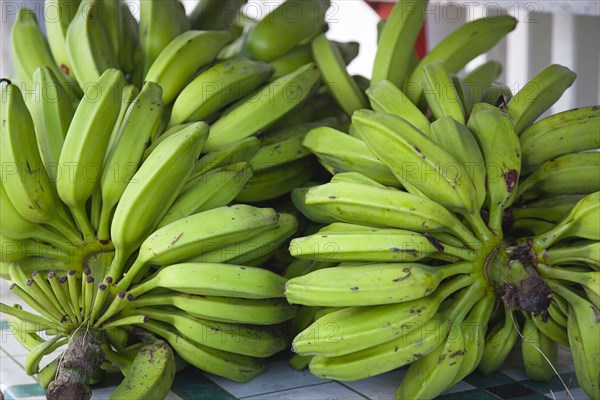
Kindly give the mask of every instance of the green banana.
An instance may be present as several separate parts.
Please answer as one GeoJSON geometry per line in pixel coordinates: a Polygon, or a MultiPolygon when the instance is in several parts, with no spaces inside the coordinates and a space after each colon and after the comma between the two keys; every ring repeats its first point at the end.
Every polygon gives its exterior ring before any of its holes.
{"type": "Polygon", "coordinates": [[[516,134],[511,120],[502,113],[499,109],[484,103],[478,103],[473,108],[467,126],[476,138],[485,162],[487,190],[490,206],[489,227],[495,232],[501,232],[503,212],[518,196],[517,185],[519,181],[521,161],[521,153],[519,140],[516,134]]]}
{"type": "MultiPolygon", "coordinates": [[[[34,124],[25,104],[20,91],[16,85],[10,84],[3,90],[0,108],[3,116],[3,122],[0,128],[0,160],[3,166],[1,173],[3,190],[12,205],[8,210],[16,209],[22,217],[36,224],[44,223],[49,225],[74,243],[81,242],[79,235],[73,232],[72,223],[68,220],[55,189],[47,174],[39,153],[36,141],[34,124]]],[[[10,221],[18,224],[18,217],[13,216],[10,221]]],[[[10,232],[6,237],[11,237],[10,232]]]]}
{"type": "Polygon", "coordinates": [[[235,198],[252,175],[252,169],[249,163],[242,162],[215,169],[201,175],[194,179],[188,181],[179,196],[174,202],[158,225],[158,229],[187,216],[227,205],[235,198]]]}
{"type": "Polygon", "coordinates": [[[298,227],[298,222],[296,217],[291,214],[280,213],[278,223],[270,229],[256,235],[248,239],[228,245],[223,246],[211,251],[206,252],[187,260],[187,262],[221,262],[232,264],[254,266],[260,266],[265,263],[257,262],[265,258],[270,258],[278,247],[297,231],[298,227]]]}
{"type": "Polygon", "coordinates": [[[343,109],[348,115],[352,115],[354,111],[367,107],[367,99],[353,78],[347,72],[345,63],[337,46],[328,40],[325,34],[321,34],[312,40],[312,47],[313,57],[321,72],[325,84],[330,92],[343,109]]]}
{"type": "Polygon", "coordinates": [[[420,109],[395,85],[391,82],[387,80],[382,80],[374,82],[366,92],[373,110],[379,112],[384,112],[396,115],[404,119],[409,122],[423,133],[429,136],[430,130],[430,122],[420,109]]]}
{"type": "Polygon", "coordinates": [[[111,19],[104,0],[82,0],[66,32],[67,55],[71,65],[73,74],[79,85],[83,90],[97,82],[106,70],[118,67],[118,60],[116,50],[108,29],[108,25],[111,19]]]}
{"type": "Polygon", "coordinates": [[[397,187],[401,185],[392,173],[389,168],[376,158],[364,142],[360,140],[330,127],[320,127],[312,130],[306,135],[302,144],[316,154],[323,166],[331,173],[335,175],[341,172],[355,171],[371,178],[383,184],[397,187]]]}
{"type": "Polygon", "coordinates": [[[318,355],[331,357],[349,354],[391,341],[418,328],[435,316],[443,300],[451,294],[474,281],[468,277],[461,277],[450,280],[430,295],[419,299],[392,304],[379,305],[370,307],[347,307],[341,310],[328,314],[302,330],[294,339],[292,345],[293,352],[303,355],[318,355]]]}
{"type": "Polygon", "coordinates": [[[275,297],[283,297],[283,292],[286,279],[266,269],[226,264],[200,263],[184,263],[170,265],[162,268],[150,279],[134,287],[129,291],[134,297],[160,287],[188,294],[195,294],[211,296],[238,297],[253,299],[263,299],[275,297]]]}
{"type": "Polygon", "coordinates": [[[254,93],[247,96],[233,109],[214,123],[211,127],[210,134],[205,147],[206,152],[233,142],[253,135],[265,128],[299,104],[307,97],[319,78],[318,68],[313,64],[308,64],[289,74],[284,76],[263,86],[254,93]]]}
{"type": "Polygon", "coordinates": [[[491,327],[485,338],[485,345],[482,357],[478,365],[479,371],[485,375],[492,373],[500,368],[514,346],[518,338],[518,322],[514,316],[513,312],[505,307],[504,310],[504,320],[491,327]]]}
{"type": "MultiPolygon", "coordinates": [[[[489,85],[496,81],[502,72],[502,66],[498,61],[490,60],[480,65],[465,75],[462,80],[466,90],[464,92],[468,101],[471,106],[482,101],[485,92],[489,85]]],[[[470,109],[465,110],[470,113],[470,109]]]]}
{"type": "MultiPolygon", "coordinates": [[[[40,67],[45,66],[51,70],[59,81],[69,90],[70,96],[73,96],[74,80],[63,74],[55,62],[37,20],[34,12],[26,8],[22,7],[18,11],[13,25],[10,32],[10,50],[11,60],[16,76],[19,81],[23,82],[27,91],[34,89],[32,80],[35,70],[40,67]]],[[[74,101],[74,97],[68,100],[74,101]]]]}
{"type": "Polygon", "coordinates": [[[237,18],[240,16],[236,13],[248,0],[200,0],[192,11],[189,17],[192,29],[209,30],[219,30],[226,29],[232,24],[238,24],[237,18]]]}
{"type": "Polygon", "coordinates": [[[139,94],[132,102],[121,124],[121,128],[117,135],[113,144],[103,165],[100,180],[100,184],[102,196],[102,204],[98,226],[97,237],[101,240],[109,240],[110,221],[114,209],[141,163],[144,151],[148,143],[156,134],[159,128],[162,111],[162,92],[161,87],[152,82],[146,82],[139,94]]]}
{"type": "Polygon", "coordinates": [[[190,182],[196,179],[203,174],[214,169],[241,162],[249,162],[252,157],[256,154],[260,147],[260,141],[255,137],[250,137],[231,143],[215,149],[202,156],[196,163],[192,174],[189,180],[190,182]]]}
{"type": "Polygon", "coordinates": [[[466,171],[465,167],[449,153],[405,120],[394,115],[374,112],[366,110],[360,110],[355,113],[352,119],[359,135],[378,158],[391,169],[394,174],[402,183],[406,182],[433,200],[450,210],[463,214],[470,222],[483,224],[480,219],[476,204],[475,191],[474,185],[466,171]]]}
{"type": "Polygon", "coordinates": [[[290,73],[307,64],[314,62],[311,46],[305,45],[302,46],[298,46],[281,56],[271,61],[270,63],[274,71],[271,79],[276,79],[290,73]]]}
{"type": "Polygon", "coordinates": [[[424,22],[428,4],[428,0],[402,0],[395,4],[381,32],[373,65],[372,76],[372,82],[375,84],[383,80],[387,80],[398,86],[402,85],[411,71],[411,57],[413,45],[416,41],[424,22]]]}
{"type": "Polygon", "coordinates": [[[67,338],[58,335],[53,337],[46,341],[44,341],[36,346],[28,353],[26,357],[23,365],[25,372],[29,375],[36,374],[39,370],[39,365],[41,361],[44,356],[51,353],[57,349],[61,347],[67,343],[67,338]]]}
{"type": "Polygon", "coordinates": [[[536,236],[533,240],[534,248],[539,249],[547,249],[559,240],[570,237],[578,237],[596,241],[600,240],[600,227],[597,223],[600,217],[600,192],[596,192],[586,196],[578,202],[564,219],[547,231],[536,236]]]}
{"type": "Polygon", "coordinates": [[[600,190],[600,182],[596,173],[600,167],[600,153],[596,152],[578,153],[566,154],[545,162],[522,182],[519,186],[517,196],[518,197],[532,193],[542,192],[554,195],[585,195],[600,190]]]}
{"type": "Polygon", "coordinates": [[[120,111],[121,98],[125,81],[122,71],[107,69],[96,83],[99,93],[86,93],[83,98],[74,115],[65,139],[58,163],[61,173],[57,181],[57,191],[62,201],[69,207],[74,218],[85,239],[89,241],[95,236],[94,231],[86,211],[86,203],[99,183],[106,150],[112,130],[120,111]]]}
{"type": "Polygon", "coordinates": [[[163,141],[149,156],[140,167],[125,190],[115,210],[111,228],[111,238],[115,247],[115,257],[106,275],[115,278],[120,277],[126,262],[129,257],[152,231],[164,216],[185,184],[199,155],[208,133],[208,128],[205,123],[200,122],[194,124],[163,141]],[[153,216],[149,216],[146,210],[151,210],[153,216]]]}
{"type": "Polygon", "coordinates": [[[166,340],[176,353],[191,365],[204,371],[221,376],[239,382],[245,382],[250,380],[265,370],[266,366],[262,359],[232,353],[210,348],[189,340],[173,331],[163,324],[156,322],[148,321],[141,326],[146,329],[160,336],[166,340]]]}
{"type": "Polygon", "coordinates": [[[64,75],[74,81],[73,71],[67,50],[66,38],[67,30],[77,11],[81,0],[45,0],[44,5],[46,14],[45,23],[45,29],[48,42],[52,55],[56,64],[64,75]]]}
{"type": "Polygon", "coordinates": [[[521,89],[515,95],[507,104],[504,111],[510,116],[514,123],[515,129],[519,135],[527,128],[542,114],[556,102],[562,95],[573,83],[576,77],[575,73],[566,67],[554,64],[547,67],[535,76],[521,89]]]}
{"type": "Polygon", "coordinates": [[[313,177],[318,167],[317,162],[311,157],[304,157],[304,158],[281,165],[272,167],[253,174],[244,187],[236,197],[235,201],[246,202],[259,202],[273,199],[286,194],[295,188],[304,184],[313,177]]]}
{"type": "Polygon", "coordinates": [[[416,232],[396,229],[379,229],[373,228],[366,232],[361,231],[349,232],[339,232],[321,231],[314,235],[293,239],[290,244],[289,250],[291,255],[298,258],[306,258],[324,262],[344,262],[348,261],[361,262],[413,262],[429,257],[436,253],[441,251],[445,253],[466,259],[473,259],[468,249],[460,249],[439,241],[427,234],[421,234],[416,232]]]}
{"type": "Polygon", "coordinates": [[[554,374],[554,365],[557,360],[557,344],[538,329],[536,325],[529,315],[525,314],[525,321],[522,330],[523,339],[521,348],[522,352],[524,368],[529,379],[540,381],[549,381],[554,374]]]}
{"type": "Polygon", "coordinates": [[[484,158],[476,138],[468,128],[450,116],[445,116],[438,119],[431,124],[431,131],[429,136],[439,145],[445,149],[453,156],[464,165],[474,185],[476,191],[477,203],[478,208],[481,209],[485,201],[487,192],[486,183],[486,171],[484,158]]]}
{"type": "Polygon", "coordinates": [[[558,196],[546,198],[532,202],[528,202],[524,207],[515,207],[510,209],[510,214],[513,219],[517,220],[523,218],[536,218],[555,223],[558,222],[568,215],[577,202],[583,198],[583,196],[577,195],[568,195],[564,196],[558,196]]]}
{"type": "Polygon", "coordinates": [[[147,237],[141,245],[136,259],[118,285],[118,290],[126,290],[133,280],[141,277],[140,273],[146,265],[167,265],[180,262],[212,249],[217,246],[225,246],[249,238],[274,227],[280,217],[274,209],[264,208],[256,208],[245,205],[234,205],[221,207],[191,215],[164,226],[147,237]],[[222,223],[228,221],[227,225],[222,223]]]}
{"type": "Polygon", "coordinates": [[[461,329],[464,336],[465,348],[465,353],[460,364],[460,368],[452,383],[447,388],[457,383],[472,373],[477,367],[481,360],[485,346],[485,337],[488,326],[496,301],[496,296],[490,293],[479,301],[472,309],[461,323],[461,329]]]}
{"type": "Polygon", "coordinates": [[[125,398],[132,399],[164,398],[167,394],[175,377],[175,359],[173,351],[169,345],[163,340],[156,338],[149,334],[143,336],[144,343],[137,353],[130,366],[124,379],[111,394],[109,400],[116,400],[125,398]]]}
{"type": "Polygon", "coordinates": [[[586,272],[576,272],[571,270],[571,268],[563,268],[555,266],[547,266],[543,264],[538,264],[537,269],[540,275],[541,276],[548,279],[556,279],[576,283],[588,290],[596,296],[600,296],[600,271],[586,272]]]}
{"type": "Polygon", "coordinates": [[[195,317],[216,321],[247,324],[264,325],[276,324],[293,318],[298,307],[290,305],[282,298],[262,299],[245,299],[228,297],[201,296],[172,292],[167,294],[145,294],[127,303],[126,308],[134,308],[160,306],[173,306],[195,317]]]}
{"type": "MultiPolygon", "coordinates": [[[[541,334],[545,335],[549,339],[555,342],[568,347],[569,343],[567,331],[563,326],[559,324],[552,318],[548,317],[545,322],[541,315],[534,315],[532,312],[530,315],[531,319],[541,334]]],[[[543,367],[544,369],[547,367],[543,367]]]]}
{"type": "Polygon", "coordinates": [[[396,392],[396,399],[418,398],[419,399],[433,399],[443,392],[448,386],[454,382],[456,377],[460,371],[465,358],[466,350],[464,333],[460,324],[453,324],[450,328],[446,341],[430,353],[422,357],[411,363],[396,392]]]}
{"type": "Polygon", "coordinates": [[[423,66],[424,74],[425,91],[424,92],[427,103],[435,119],[439,119],[445,116],[449,116],[456,120],[460,124],[465,124],[465,111],[458,92],[459,88],[455,86],[448,70],[445,65],[444,61],[439,60],[423,66]]]}
{"type": "Polygon", "coordinates": [[[330,5],[330,0],[301,1],[297,0],[287,0],[267,15],[251,29],[248,35],[244,51],[254,59],[264,61],[274,60],[282,56],[306,39],[310,38],[322,30],[326,12],[330,5]]]}
{"type": "Polygon", "coordinates": [[[145,307],[135,310],[135,312],[147,316],[152,320],[160,321],[170,325],[189,340],[211,348],[254,357],[268,357],[284,349],[287,345],[285,335],[268,327],[236,324],[206,320],[194,317],[183,311],[161,308],[151,308],[145,307]]]}
{"type": "MultiPolygon", "coordinates": [[[[0,208],[2,208],[2,222],[0,225],[0,236],[8,239],[17,240],[22,240],[33,239],[51,244],[57,247],[65,247],[65,238],[59,234],[52,231],[40,224],[34,223],[29,220],[24,218],[13,205],[3,185],[0,181],[0,208]]],[[[69,248],[69,243],[66,243],[67,250],[69,248]]]]}
{"type": "Polygon", "coordinates": [[[30,101],[29,107],[34,124],[39,153],[49,178],[53,182],[57,181],[58,163],[65,137],[74,114],[74,110],[67,92],[50,68],[43,66],[35,71],[32,79],[34,86],[40,88],[41,96],[35,101],[30,101]]]}
{"type": "Polygon", "coordinates": [[[600,148],[600,139],[597,128],[600,118],[600,108],[596,106],[589,106],[574,109],[555,114],[539,121],[524,130],[520,137],[521,146],[523,154],[523,168],[528,171],[532,171],[545,162],[562,155],[600,148]]]}
{"type": "Polygon", "coordinates": [[[456,73],[477,56],[486,52],[516,27],[517,20],[509,15],[476,19],[461,26],[446,37],[422,58],[402,87],[404,93],[416,104],[420,104],[424,93],[424,87],[425,73],[422,67],[436,60],[443,60],[449,72],[456,73]]]}
{"type": "Polygon", "coordinates": [[[478,241],[470,231],[466,229],[458,219],[442,206],[426,198],[397,190],[379,188],[360,184],[339,182],[313,187],[308,190],[305,195],[305,202],[310,207],[314,207],[324,213],[340,221],[358,224],[364,224],[376,227],[387,227],[405,229],[420,232],[447,232],[456,236],[471,246],[478,246],[478,241]]]}
{"type": "Polygon", "coordinates": [[[586,241],[584,242],[562,247],[554,246],[546,250],[540,255],[538,255],[538,261],[548,265],[564,265],[576,263],[580,263],[597,268],[600,268],[600,241],[586,241]]]}
{"type": "Polygon", "coordinates": [[[163,1],[150,1],[140,2],[139,9],[139,44],[143,54],[143,74],[146,75],[154,61],[158,58],[159,54],[168,46],[171,41],[184,32],[190,29],[190,24],[187,19],[184,4],[177,0],[165,0],[163,1]]]}
{"type": "Polygon", "coordinates": [[[177,97],[174,103],[169,125],[171,126],[194,121],[205,120],[212,117],[218,110],[239,99],[251,93],[269,79],[273,72],[273,67],[268,64],[239,57],[219,63],[203,72],[185,87],[177,97]]]}
{"type": "Polygon", "coordinates": [[[336,357],[315,356],[309,366],[311,373],[318,377],[345,381],[361,379],[387,372],[411,363],[436,349],[448,335],[451,327],[457,320],[459,323],[472,306],[481,297],[475,293],[480,289],[476,283],[470,288],[463,289],[456,299],[449,301],[453,307],[445,312],[439,312],[427,322],[414,330],[393,340],[356,352],[336,357]]]}
{"type": "Polygon", "coordinates": [[[171,103],[192,78],[199,68],[212,62],[218,53],[231,39],[230,33],[226,31],[196,31],[190,30],[182,33],[170,41],[157,57],[148,69],[145,80],[154,82],[161,86],[163,93],[163,102],[166,106],[171,103]]]}
{"type": "Polygon", "coordinates": [[[445,266],[433,267],[415,263],[379,263],[345,267],[335,267],[318,270],[303,276],[294,278],[288,281],[285,288],[285,297],[293,304],[332,306],[361,306],[396,303],[421,298],[435,290],[443,279],[459,274],[468,274],[473,268],[472,263],[464,262],[445,266]]]}
{"type": "Polygon", "coordinates": [[[567,330],[569,341],[569,345],[572,352],[576,376],[579,383],[586,393],[591,398],[596,398],[600,397],[600,367],[595,361],[600,355],[600,336],[598,333],[598,315],[600,315],[600,311],[589,302],[582,298],[563,286],[555,283],[548,283],[553,291],[565,299],[568,303],[568,317],[567,330]]]}

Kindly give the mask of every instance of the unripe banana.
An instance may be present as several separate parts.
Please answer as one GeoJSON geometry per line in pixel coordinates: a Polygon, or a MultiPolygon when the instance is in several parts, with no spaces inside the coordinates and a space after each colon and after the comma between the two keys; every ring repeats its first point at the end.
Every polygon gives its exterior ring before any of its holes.
{"type": "Polygon", "coordinates": [[[289,305],[285,299],[278,298],[268,299],[245,299],[229,297],[200,296],[171,292],[164,294],[155,294],[151,293],[143,295],[132,301],[128,302],[127,307],[133,308],[171,305],[195,317],[216,321],[260,325],[268,325],[281,323],[294,317],[298,307],[289,305]]]}
{"type": "Polygon", "coordinates": [[[374,111],[390,113],[405,119],[425,134],[429,136],[430,128],[430,122],[420,109],[396,86],[391,82],[387,80],[381,80],[372,84],[370,88],[365,91],[369,98],[371,106],[374,111]]]}
{"type": "Polygon", "coordinates": [[[566,67],[554,64],[547,67],[535,76],[510,100],[506,106],[505,111],[513,120],[516,131],[519,135],[529,126],[543,113],[555,103],[572,84],[576,78],[576,74],[566,67]]]}
{"type": "Polygon", "coordinates": [[[486,375],[492,373],[500,368],[512,349],[518,338],[518,323],[511,310],[504,308],[504,320],[491,328],[485,339],[485,345],[483,354],[478,366],[479,371],[486,375]]]}
{"type": "Polygon", "coordinates": [[[252,169],[249,163],[242,162],[215,169],[188,181],[180,194],[158,225],[159,228],[169,224],[187,216],[227,205],[238,195],[244,185],[252,175],[252,169]]]}
{"type": "Polygon", "coordinates": [[[434,291],[442,280],[453,275],[468,273],[473,269],[472,263],[467,262],[438,267],[430,267],[423,264],[411,263],[400,263],[372,264],[344,267],[335,267],[318,270],[303,276],[292,279],[286,284],[285,296],[293,304],[329,306],[363,306],[396,303],[421,298],[434,291]]]}
{"type": "Polygon", "coordinates": [[[44,66],[37,69],[33,75],[33,83],[40,91],[40,98],[30,102],[29,106],[34,123],[37,142],[41,158],[51,181],[56,182],[57,178],[57,169],[61,151],[70,124],[74,114],[74,110],[71,101],[68,97],[68,93],[50,68],[44,66]]]}
{"type": "Polygon", "coordinates": [[[157,83],[163,90],[163,101],[165,105],[170,104],[190,80],[199,68],[213,61],[220,50],[231,38],[230,33],[225,31],[192,31],[183,32],[172,40],[160,53],[149,68],[144,80],[157,83]]]}
{"type": "Polygon", "coordinates": [[[449,116],[445,116],[434,121],[431,125],[430,137],[463,164],[473,183],[476,191],[477,203],[478,208],[481,209],[485,201],[487,193],[486,182],[486,171],[484,158],[476,139],[473,134],[466,126],[449,116]]]}
{"type": "Polygon", "coordinates": [[[74,76],[82,89],[98,81],[107,69],[118,68],[118,60],[116,50],[113,46],[113,42],[104,19],[110,20],[106,6],[103,0],[82,0],[67,30],[66,36],[67,52],[74,76]]]}
{"type": "Polygon", "coordinates": [[[416,41],[425,19],[428,0],[405,0],[395,4],[381,32],[372,71],[372,82],[375,84],[383,80],[387,80],[398,86],[402,85],[411,72],[411,57],[413,46],[416,41]]]}
{"type": "Polygon", "coordinates": [[[184,5],[178,0],[165,0],[163,1],[150,1],[140,2],[139,11],[139,42],[143,55],[143,75],[146,75],[150,67],[165,47],[175,38],[182,33],[190,29],[190,24],[187,19],[184,5]]]}
{"type": "Polygon", "coordinates": [[[111,394],[109,400],[117,400],[125,398],[132,399],[164,398],[168,392],[175,376],[175,360],[173,351],[169,345],[163,340],[156,338],[149,334],[145,334],[143,337],[146,343],[144,343],[133,360],[124,379],[111,394]]]}
{"type": "Polygon", "coordinates": [[[411,76],[404,83],[403,92],[417,105],[421,103],[425,88],[423,84],[425,79],[423,67],[436,60],[443,60],[449,72],[456,73],[477,56],[484,53],[490,49],[508,33],[516,27],[517,20],[510,16],[499,16],[482,18],[466,23],[447,36],[426,55],[413,70],[411,76]]]}
{"type": "Polygon", "coordinates": [[[467,125],[475,137],[478,143],[485,162],[486,169],[487,189],[490,207],[489,227],[498,234],[501,230],[503,212],[518,196],[517,185],[519,181],[521,161],[521,155],[520,144],[511,120],[502,113],[498,108],[483,103],[479,103],[474,106],[467,125]]]}
{"type": "Polygon", "coordinates": [[[427,103],[435,119],[439,119],[445,116],[449,116],[456,120],[460,124],[465,124],[465,111],[458,92],[459,87],[456,87],[445,64],[442,59],[423,66],[425,90],[424,92],[427,103]]]}
{"type": "Polygon", "coordinates": [[[360,184],[339,182],[318,186],[309,189],[305,195],[305,202],[309,207],[313,207],[338,220],[344,222],[369,225],[375,227],[387,227],[411,230],[419,232],[446,232],[454,234],[470,246],[477,246],[478,240],[445,208],[427,198],[396,190],[379,188],[360,184]]]}
{"type": "Polygon", "coordinates": [[[165,140],[150,155],[141,166],[127,186],[116,208],[111,226],[111,238],[115,247],[115,257],[106,276],[120,277],[127,259],[153,230],[163,217],[185,184],[199,155],[208,133],[208,127],[202,122],[196,123],[165,140]],[[151,215],[145,210],[151,210],[151,215]]]}
{"type": "MultiPolygon", "coordinates": [[[[73,231],[72,223],[66,222],[67,216],[61,205],[55,189],[47,174],[39,153],[36,141],[34,125],[20,91],[15,84],[10,84],[3,90],[1,108],[3,122],[0,128],[0,161],[3,165],[1,173],[3,190],[13,207],[9,207],[7,211],[14,207],[20,215],[31,222],[48,224],[74,243],[81,242],[80,236],[73,231]]],[[[18,224],[19,217],[13,216],[10,221],[18,224]]],[[[10,232],[6,237],[11,237],[10,232]]]]}
{"type": "Polygon", "coordinates": [[[324,23],[325,14],[330,4],[330,0],[319,0],[309,1],[289,0],[284,2],[255,25],[250,32],[247,39],[245,50],[252,58],[263,61],[270,61],[282,56],[304,40],[312,37],[321,30],[324,23]],[[295,15],[294,19],[289,18],[295,15]]]}
{"type": "Polygon", "coordinates": [[[45,0],[44,5],[46,13],[45,28],[49,46],[54,60],[64,75],[74,82],[74,75],[67,51],[66,38],[67,30],[77,11],[81,0],[45,0]]]}
{"type": "Polygon", "coordinates": [[[383,184],[397,187],[401,185],[392,173],[389,168],[376,158],[364,142],[349,135],[329,127],[321,127],[311,130],[304,139],[303,145],[312,151],[318,157],[322,164],[328,171],[334,175],[344,172],[358,172],[383,184]]]}
{"type": "Polygon", "coordinates": [[[600,153],[595,151],[593,152],[575,153],[562,155],[544,163],[520,184],[517,195],[519,197],[533,193],[539,192],[546,193],[553,195],[585,195],[600,190],[600,179],[598,179],[597,172],[600,167],[600,153]]]}
{"type": "Polygon", "coordinates": [[[263,299],[277,297],[283,297],[284,286],[287,280],[280,276],[266,269],[227,264],[199,263],[183,263],[170,265],[162,268],[150,279],[132,288],[130,292],[134,297],[147,292],[156,288],[165,288],[187,294],[194,294],[210,296],[237,297],[252,299],[263,299]]]}
{"type": "Polygon", "coordinates": [[[273,68],[268,64],[254,61],[241,57],[225,61],[214,66],[203,72],[185,87],[178,96],[174,103],[169,126],[177,125],[187,122],[205,120],[212,117],[218,110],[251,93],[269,79],[273,72],[273,68]]]}
{"type": "Polygon", "coordinates": [[[211,127],[210,134],[205,147],[205,151],[209,151],[255,134],[268,126],[299,104],[309,95],[312,88],[318,80],[320,75],[317,67],[313,64],[308,64],[292,73],[284,76],[264,86],[255,93],[248,96],[236,107],[217,121],[211,127]]]}
{"type": "Polygon", "coordinates": [[[125,82],[122,72],[114,69],[107,69],[96,83],[99,92],[88,91],[84,96],[74,115],[65,139],[59,160],[59,166],[61,174],[57,182],[57,191],[61,199],[70,209],[76,221],[86,240],[90,240],[95,236],[85,208],[87,201],[99,183],[106,150],[113,128],[119,114],[123,89],[125,82]]]}
{"type": "Polygon", "coordinates": [[[541,164],[558,156],[583,151],[596,149],[600,147],[600,138],[597,127],[600,122],[600,106],[589,106],[574,109],[555,114],[539,121],[528,128],[521,134],[520,138],[523,155],[523,168],[531,172],[541,164]]]}
{"type": "Polygon", "coordinates": [[[161,87],[152,82],[146,82],[139,94],[133,101],[129,107],[111,149],[107,151],[108,155],[103,164],[100,180],[102,199],[102,204],[97,235],[100,240],[109,240],[110,221],[113,211],[142,161],[142,156],[147,145],[156,134],[160,125],[160,120],[163,109],[161,87]]]}
{"type": "Polygon", "coordinates": [[[355,81],[348,73],[340,52],[338,48],[326,38],[325,34],[321,34],[312,40],[312,47],[313,57],[321,72],[325,84],[333,96],[348,115],[352,115],[354,111],[367,107],[367,100],[364,94],[355,81]]]}

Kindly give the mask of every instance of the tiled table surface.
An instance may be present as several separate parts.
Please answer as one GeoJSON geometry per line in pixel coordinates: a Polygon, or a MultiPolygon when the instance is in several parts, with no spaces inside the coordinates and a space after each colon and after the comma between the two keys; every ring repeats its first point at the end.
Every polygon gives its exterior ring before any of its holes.
{"type": "MultiPolygon", "coordinates": [[[[315,378],[307,371],[296,371],[289,367],[284,355],[270,363],[267,371],[249,383],[241,384],[202,372],[190,366],[176,376],[172,391],[166,399],[207,400],[232,400],[236,399],[261,400],[353,400],[357,399],[390,400],[394,398],[395,391],[405,371],[402,369],[364,380],[343,383],[315,378]]],[[[501,399],[542,400],[546,399],[567,400],[571,398],[557,377],[546,383],[528,381],[521,366],[520,351],[514,351],[501,370],[488,376],[483,376],[476,372],[442,395],[439,399],[452,400],[494,400],[501,399]]],[[[17,399],[22,400],[45,399],[43,390],[33,377],[26,375],[23,369],[23,365],[27,352],[15,339],[4,320],[6,316],[0,315],[0,388],[6,400],[17,399]]],[[[570,354],[567,349],[561,348],[556,367],[574,399],[579,400],[588,399],[577,383],[570,354]]],[[[120,376],[109,376],[100,386],[94,388],[92,400],[107,399],[114,388],[119,382],[120,376]]],[[[2,302],[10,304],[15,302],[4,289],[0,283],[0,296],[2,302]]],[[[45,357],[41,366],[58,356],[59,353],[45,357]]]]}

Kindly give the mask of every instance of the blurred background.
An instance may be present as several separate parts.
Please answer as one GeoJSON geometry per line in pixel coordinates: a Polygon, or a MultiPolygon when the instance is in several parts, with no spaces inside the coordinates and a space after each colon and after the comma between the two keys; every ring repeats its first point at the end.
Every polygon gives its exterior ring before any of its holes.
{"type": "MultiPolygon", "coordinates": [[[[424,32],[424,47],[431,48],[450,32],[460,25],[483,16],[491,16],[503,13],[515,16],[519,21],[517,29],[487,55],[478,58],[466,67],[467,71],[490,58],[501,61],[506,67],[501,78],[515,93],[534,75],[550,63],[558,63],[566,66],[577,72],[578,78],[573,86],[552,109],[552,113],[583,105],[600,104],[600,0],[542,0],[532,1],[510,0],[431,0],[424,32]]],[[[378,12],[385,17],[394,0],[369,2],[362,0],[332,0],[327,19],[330,25],[328,36],[332,39],[342,41],[356,41],[360,43],[360,54],[349,66],[350,73],[370,77],[372,64],[375,56],[377,36],[376,26],[380,17],[378,12]]],[[[41,20],[44,14],[43,0],[1,0],[1,36],[2,56],[0,70],[0,77],[10,76],[10,65],[8,47],[8,39],[12,22],[19,7],[26,7],[35,11],[41,20]]],[[[245,13],[252,18],[261,18],[278,5],[282,0],[249,0],[245,8],[245,13]]],[[[140,0],[126,0],[135,16],[140,0]]],[[[183,0],[187,10],[191,12],[198,0],[183,0]]]]}

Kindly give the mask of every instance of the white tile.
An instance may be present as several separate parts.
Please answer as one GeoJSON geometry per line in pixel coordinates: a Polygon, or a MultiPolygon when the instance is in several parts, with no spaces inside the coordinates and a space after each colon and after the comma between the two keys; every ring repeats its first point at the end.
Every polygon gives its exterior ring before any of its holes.
{"type": "Polygon", "coordinates": [[[402,378],[406,372],[406,368],[399,369],[383,374],[369,378],[356,381],[344,382],[342,384],[360,393],[373,400],[386,400],[394,398],[396,389],[400,385],[402,378]]]}
{"type": "Polygon", "coordinates": [[[211,380],[228,392],[237,397],[244,397],[273,392],[294,388],[326,382],[329,381],[314,377],[308,370],[298,371],[293,370],[288,364],[286,360],[281,360],[269,363],[268,368],[265,372],[247,383],[242,383],[234,382],[224,378],[209,374],[204,374],[211,380]]]}
{"type": "Polygon", "coordinates": [[[21,366],[20,366],[13,360],[10,357],[4,356],[0,360],[0,390],[5,391],[8,387],[16,385],[29,384],[36,383],[34,379],[26,374],[21,366]]]}
{"type": "Polygon", "coordinates": [[[245,397],[242,399],[253,400],[364,400],[364,397],[335,382],[331,382],[322,384],[292,389],[284,391],[266,394],[263,394],[251,397],[245,397]]]}
{"type": "Polygon", "coordinates": [[[7,329],[8,330],[0,330],[0,348],[8,354],[15,356],[29,353],[19,342],[11,330],[7,329]]]}
{"type": "Polygon", "coordinates": [[[550,393],[546,394],[546,397],[556,400],[589,400],[589,396],[580,388],[576,388],[569,391],[571,396],[565,391],[550,393]]]}

